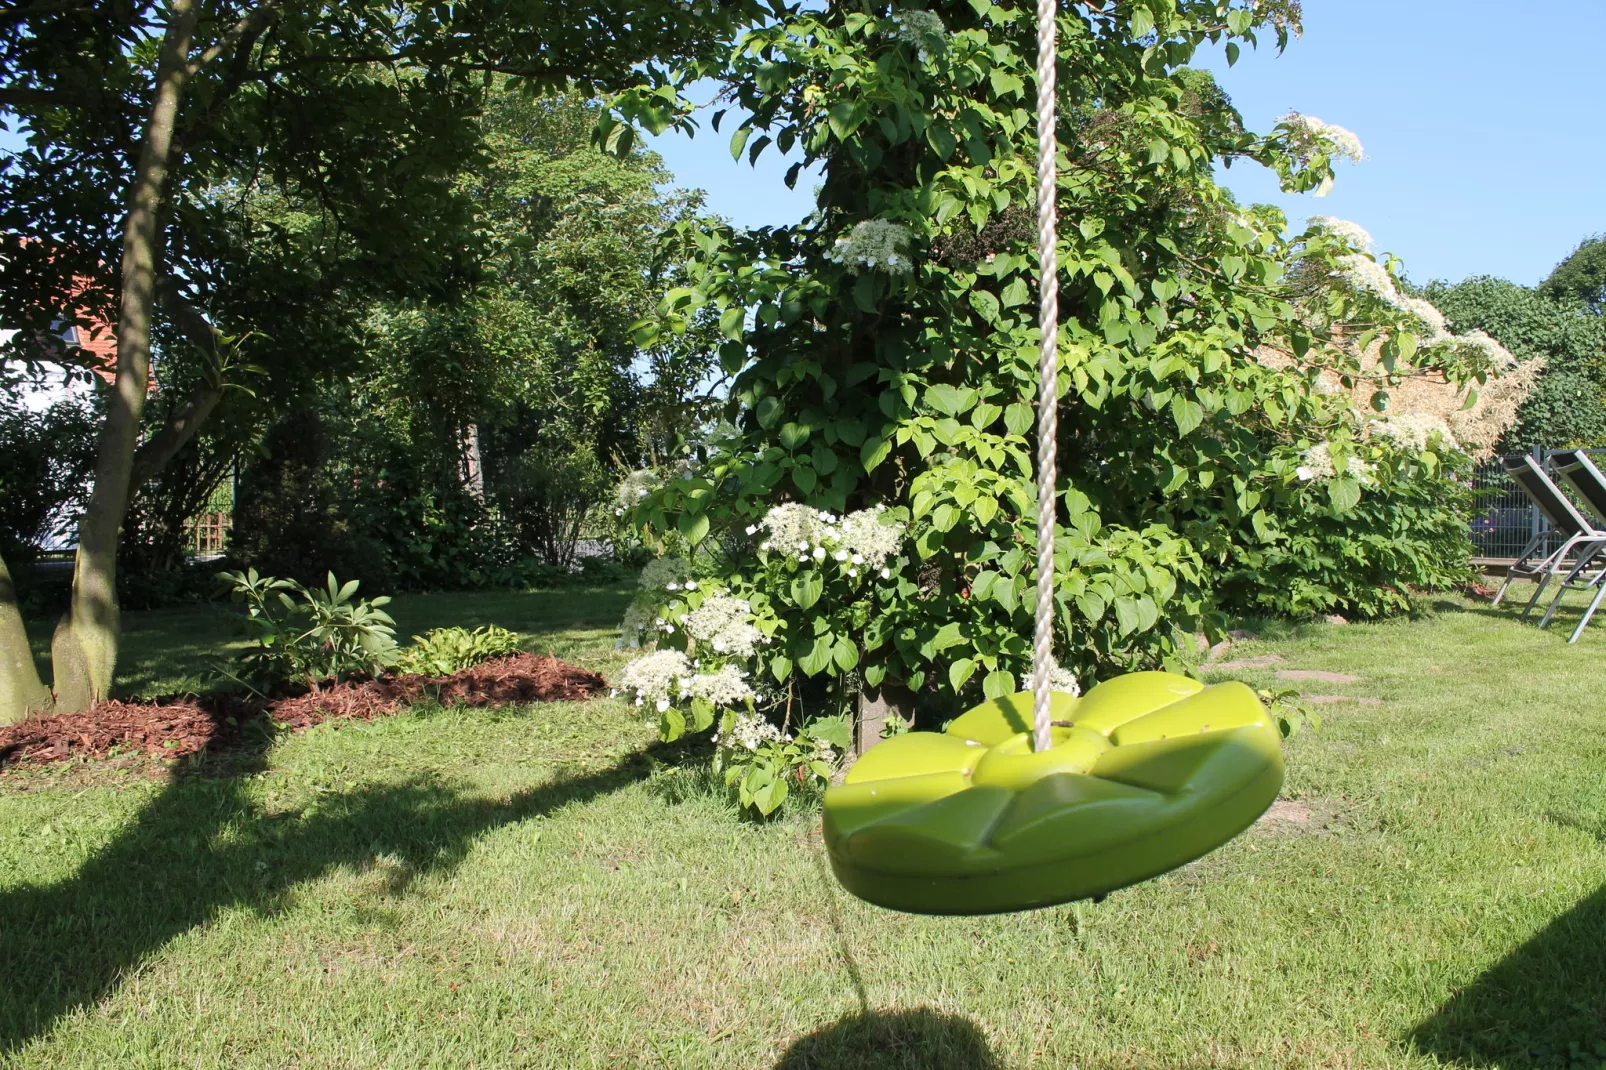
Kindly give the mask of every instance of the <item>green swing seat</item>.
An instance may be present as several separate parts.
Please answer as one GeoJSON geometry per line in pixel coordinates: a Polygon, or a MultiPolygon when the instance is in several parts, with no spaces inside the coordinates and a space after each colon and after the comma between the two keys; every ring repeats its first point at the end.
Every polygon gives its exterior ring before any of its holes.
{"type": "Polygon", "coordinates": [[[984,914],[1042,907],[1089,898],[1159,875],[1210,852],[1250,826],[1274,802],[1283,781],[1279,725],[1250,688],[1236,681],[1208,687],[1176,674],[1142,671],[1103,682],[1080,698],[1057,692],[1053,697],[1053,747],[1039,753],[1031,750],[1032,694],[1022,693],[984,703],[951,722],[943,732],[913,732],[886,740],[867,751],[824,799],[824,837],[834,873],[845,888],[866,901],[896,910],[935,914],[984,914]]]}

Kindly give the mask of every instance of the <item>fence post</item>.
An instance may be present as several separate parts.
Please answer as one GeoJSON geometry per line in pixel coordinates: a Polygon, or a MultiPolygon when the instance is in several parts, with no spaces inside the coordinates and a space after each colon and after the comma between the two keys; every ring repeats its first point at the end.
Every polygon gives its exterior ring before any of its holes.
{"type": "MultiPolygon", "coordinates": [[[[1542,523],[1542,518],[1537,505],[1530,501],[1528,505],[1530,516],[1532,538],[1537,538],[1541,531],[1542,523]]],[[[1535,445],[1530,450],[1531,455],[1542,470],[1546,467],[1548,459],[1548,453],[1543,447],[1535,445]]]]}

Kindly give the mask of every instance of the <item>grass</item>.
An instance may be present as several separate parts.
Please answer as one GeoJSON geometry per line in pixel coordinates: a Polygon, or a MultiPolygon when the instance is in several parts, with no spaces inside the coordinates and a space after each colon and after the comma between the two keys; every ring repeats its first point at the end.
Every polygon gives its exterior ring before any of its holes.
{"type": "MultiPolygon", "coordinates": [[[[1262,684],[1279,668],[1327,669],[1362,679],[1304,689],[1380,700],[1324,705],[1324,729],[1289,744],[1288,821],[1266,823],[1193,866],[1093,904],[981,919],[906,917],[847,898],[827,876],[814,817],[799,811],[768,825],[745,822],[652,744],[652,731],[616,700],[498,712],[421,708],[378,723],[319,727],[153,780],[62,771],[0,779],[0,1066],[989,1068],[996,1067],[1590,1067],[1605,1059],[1606,997],[1606,650],[1598,627],[1577,646],[1469,601],[1448,598],[1417,622],[1267,627],[1232,656],[1280,655],[1284,663],[1234,674],[1262,684]]],[[[603,672],[618,668],[608,628],[623,606],[620,591],[524,596],[444,596],[397,600],[404,632],[436,624],[497,622],[603,672]]],[[[133,678],[142,689],[169,690],[216,633],[203,615],[188,612],[131,619],[133,678]]]]}

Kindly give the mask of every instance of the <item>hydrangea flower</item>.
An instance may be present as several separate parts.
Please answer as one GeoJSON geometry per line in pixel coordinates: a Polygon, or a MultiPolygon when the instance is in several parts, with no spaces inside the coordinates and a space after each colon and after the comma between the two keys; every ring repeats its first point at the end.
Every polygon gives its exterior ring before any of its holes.
{"type": "Polygon", "coordinates": [[[1358,224],[1331,216],[1320,215],[1310,217],[1309,224],[1346,242],[1354,248],[1363,252],[1368,251],[1373,243],[1372,236],[1358,224]]]}
{"type": "Polygon", "coordinates": [[[780,729],[758,715],[749,713],[736,713],[731,731],[727,733],[716,731],[714,741],[717,746],[729,749],[742,749],[755,752],[763,743],[771,741],[781,742],[786,740],[780,729]]]}
{"type": "Polygon", "coordinates": [[[755,695],[744,674],[735,666],[726,665],[710,673],[700,673],[685,681],[685,697],[701,698],[716,706],[731,706],[754,699],[755,695]]]}
{"type": "Polygon", "coordinates": [[[912,240],[912,234],[908,227],[883,219],[870,219],[857,223],[847,237],[839,237],[828,256],[830,260],[853,268],[858,267],[883,270],[890,274],[909,274],[913,268],[908,249],[912,240]]]}
{"type": "Polygon", "coordinates": [[[1346,158],[1359,164],[1364,158],[1364,150],[1359,138],[1351,131],[1341,126],[1324,122],[1318,118],[1290,110],[1280,121],[1291,130],[1293,147],[1303,155],[1307,156],[1322,152],[1346,158]]]}
{"type": "MultiPolygon", "coordinates": [[[[1334,478],[1338,475],[1331,453],[1331,443],[1323,442],[1309,448],[1301,456],[1302,463],[1296,470],[1297,477],[1303,481],[1325,481],[1334,478]]],[[[1352,455],[1348,459],[1346,466],[1346,473],[1364,480],[1369,467],[1358,457],[1352,455]]]]}
{"type": "Polygon", "coordinates": [[[621,515],[663,483],[658,473],[648,468],[629,473],[620,483],[615,492],[616,509],[614,515],[621,515]]]}
{"type": "Polygon", "coordinates": [[[678,697],[683,689],[683,682],[694,676],[691,664],[683,652],[671,649],[653,652],[636,659],[625,666],[620,675],[620,689],[632,693],[638,707],[652,701],[661,710],[666,709],[674,698],[678,697]]]}
{"type": "Polygon", "coordinates": [[[696,640],[707,643],[717,653],[741,657],[751,657],[764,637],[751,622],[751,605],[745,600],[722,594],[705,599],[698,607],[687,614],[683,622],[686,632],[696,640]]]}
{"type": "MultiPolygon", "coordinates": [[[[1065,693],[1075,697],[1081,694],[1080,684],[1075,675],[1066,669],[1056,665],[1049,672],[1049,686],[1052,691],[1065,693]]],[[[1021,686],[1023,691],[1035,692],[1034,673],[1029,669],[1024,675],[1021,686]]]]}
{"type": "Polygon", "coordinates": [[[1370,424],[1371,434],[1391,439],[1403,447],[1418,451],[1427,449],[1436,433],[1448,445],[1455,447],[1457,443],[1446,421],[1441,417],[1429,414],[1405,413],[1396,413],[1383,420],[1375,421],[1370,424]]]}
{"type": "Polygon", "coordinates": [[[902,549],[905,531],[903,525],[886,521],[884,506],[861,510],[841,517],[796,503],[788,503],[772,508],[759,525],[771,536],[759,545],[762,552],[779,552],[796,561],[821,562],[829,558],[855,579],[860,572],[880,570],[884,579],[891,575],[884,563],[902,549]]]}
{"type": "Polygon", "coordinates": [[[920,63],[928,64],[933,56],[939,54],[946,48],[947,36],[946,28],[939,16],[929,10],[919,9],[907,9],[893,13],[890,21],[895,25],[891,35],[897,40],[915,46],[920,63]]]}

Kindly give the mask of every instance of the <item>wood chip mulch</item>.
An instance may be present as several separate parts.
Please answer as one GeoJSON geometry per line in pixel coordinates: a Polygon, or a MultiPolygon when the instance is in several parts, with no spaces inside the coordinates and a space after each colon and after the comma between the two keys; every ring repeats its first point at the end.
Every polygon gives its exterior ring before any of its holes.
{"type": "Polygon", "coordinates": [[[85,711],[30,719],[0,729],[0,769],[15,763],[46,763],[81,757],[104,758],[116,751],[179,759],[221,742],[248,719],[264,715],[296,731],[330,720],[373,720],[422,701],[435,700],[442,704],[490,707],[537,701],[584,701],[608,687],[603,677],[555,658],[525,652],[491,660],[446,677],[392,676],[327,685],[317,691],[291,694],[264,701],[228,694],[163,698],[145,702],[107,701],[85,711]]]}

